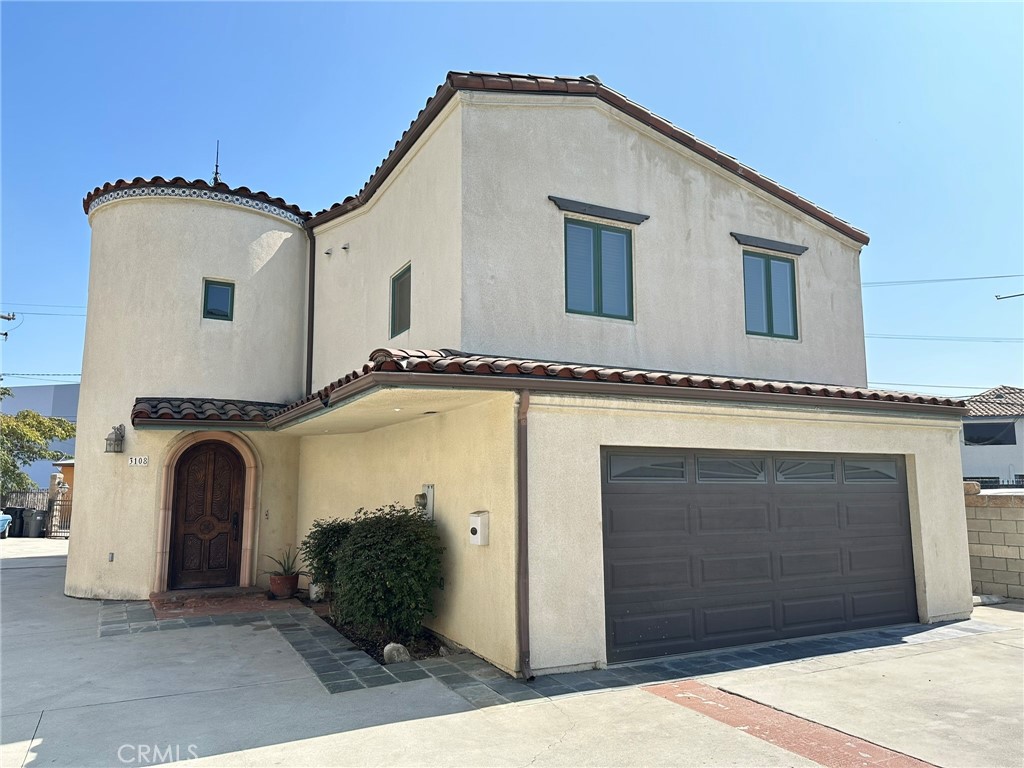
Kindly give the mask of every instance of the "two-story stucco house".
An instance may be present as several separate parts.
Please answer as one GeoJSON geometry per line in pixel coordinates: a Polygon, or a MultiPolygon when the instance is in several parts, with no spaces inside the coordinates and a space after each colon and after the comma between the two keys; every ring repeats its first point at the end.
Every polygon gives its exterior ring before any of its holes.
{"type": "Polygon", "coordinates": [[[84,597],[139,598],[169,589],[258,583],[262,557],[301,541],[313,520],[397,500],[410,503],[427,483],[448,551],[432,629],[513,673],[583,668],[692,650],[907,621],[967,617],[972,607],[959,460],[960,403],[928,397],[867,390],[859,263],[867,235],[592,79],[450,73],[359,194],[313,216],[267,194],[177,178],[121,181],[95,189],[83,201],[92,229],[90,292],[79,420],[77,508],[88,508],[72,539],[66,592],[84,597]],[[108,431],[125,422],[124,453],[103,452],[108,431]],[[470,514],[486,512],[488,537],[470,535],[470,514]]]}

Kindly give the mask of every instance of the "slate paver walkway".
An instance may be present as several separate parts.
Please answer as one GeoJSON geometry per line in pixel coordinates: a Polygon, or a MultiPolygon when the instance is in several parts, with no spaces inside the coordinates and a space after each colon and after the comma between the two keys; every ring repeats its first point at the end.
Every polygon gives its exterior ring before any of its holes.
{"type": "Polygon", "coordinates": [[[103,637],[146,632],[196,629],[214,625],[252,626],[255,630],[276,629],[298,654],[330,694],[434,678],[478,708],[621,687],[669,682],[758,666],[792,663],[803,659],[841,653],[869,651],[890,646],[919,644],[1009,630],[1003,626],[972,620],[929,625],[907,624],[835,635],[796,639],[760,645],[707,651],[668,658],[615,665],[609,668],[540,676],[529,682],[512,677],[469,652],[382,666],[305,606],[280,610],[158,619],[148,601],[102,601],[99,616],[99,635],[103,637]]]}

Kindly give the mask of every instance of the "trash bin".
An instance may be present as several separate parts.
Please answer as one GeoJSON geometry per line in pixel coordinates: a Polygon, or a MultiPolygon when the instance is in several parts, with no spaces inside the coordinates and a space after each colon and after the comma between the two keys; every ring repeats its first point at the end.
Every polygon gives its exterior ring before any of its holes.
{"type": "Polygon", "coordinates": [[[45,510],[31,509],[25,509],[23,515],[25,519],[25,523],[23,535],[29,538],[38,538],[44,535],[47,513],[45,510]]]}
{"type": "Polygon", "coordinates": [[[12,521],[9,527],[8,537],[23,537],[24,521],[23,514],[25,508],[15,507],[8,507],[2,511],[12,517],[12,521]]]}

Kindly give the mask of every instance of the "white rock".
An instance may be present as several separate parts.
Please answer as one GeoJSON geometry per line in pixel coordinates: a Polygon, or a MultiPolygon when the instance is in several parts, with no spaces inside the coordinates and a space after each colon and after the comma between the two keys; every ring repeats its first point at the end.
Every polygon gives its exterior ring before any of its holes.
{"type": "Polygon", "coordinates": [[[384,647],[383,653],[385,664],[390,664],[411,661],[411,655],[406,647],[397,643],[390,643],[384,647]]]}

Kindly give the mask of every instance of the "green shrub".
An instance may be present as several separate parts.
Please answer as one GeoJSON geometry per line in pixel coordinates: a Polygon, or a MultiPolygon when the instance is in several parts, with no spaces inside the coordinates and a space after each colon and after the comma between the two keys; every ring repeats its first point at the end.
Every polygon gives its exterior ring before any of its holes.
{"type": "Polygon", "coordinates": [[[309,532],[301,544],[299,551],[308,569],[311,581],[321,586],[328,595],[335,578],[335,569],[337,556],[343,542],[351,530],[352,520],[342,519],[317,519],[313,523],[309,532]]]}
{"type": "Polygon", "coordinates": [[[394,503],[371,511],[359,509],[339,550],[332,593],[332,614],[336,621],[352,624],[371,632],[381,631],[395,638],[407,638],[418,634],[423,619],[433,611],[433,593],[440,583],[442,548],[437,527],[422,512],[394,503]]]}

